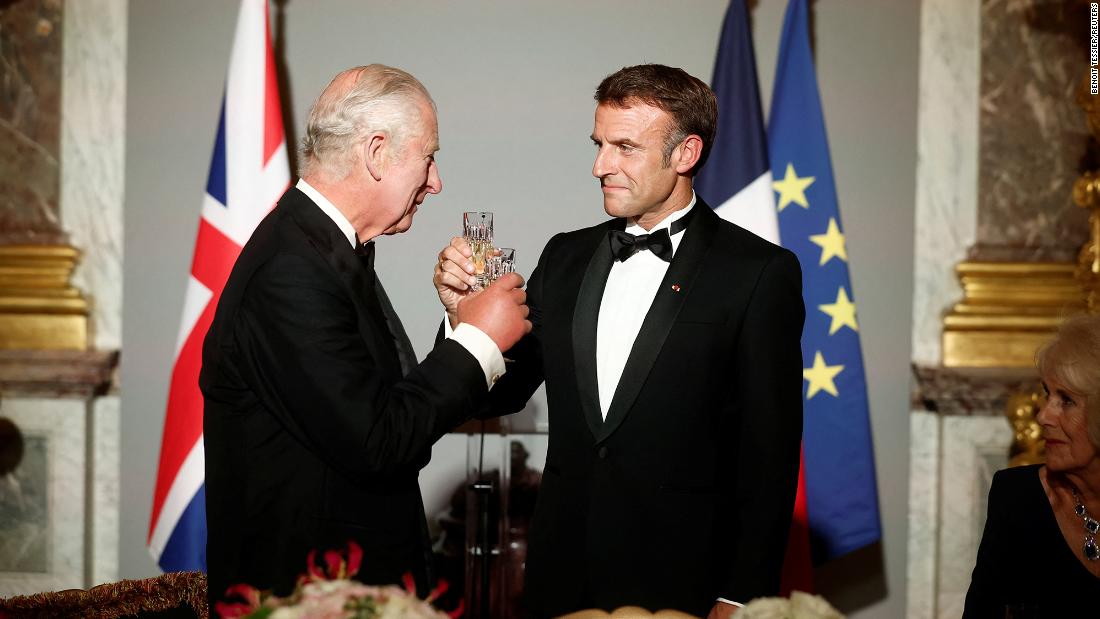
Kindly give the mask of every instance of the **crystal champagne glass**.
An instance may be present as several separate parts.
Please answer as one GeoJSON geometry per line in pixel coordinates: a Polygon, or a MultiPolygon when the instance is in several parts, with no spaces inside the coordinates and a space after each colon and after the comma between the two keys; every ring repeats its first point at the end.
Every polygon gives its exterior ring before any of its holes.
{"type": "Polygon", "coordinates": [[[504,275],[515,271],[515,249],[511,248],[496,248],[489,259],[489,273],[491,281],[495,281],[504,275]]]}
{"type": "Polygon", "coordinates": [[[493,227],[493,212],[464,212],[463,217],[463,236],[473,253],[472,260],[474,264],[476,281],[475,288],[482,288],[488,285],[491,281],[486,262],[492,257],[493,227]]]}

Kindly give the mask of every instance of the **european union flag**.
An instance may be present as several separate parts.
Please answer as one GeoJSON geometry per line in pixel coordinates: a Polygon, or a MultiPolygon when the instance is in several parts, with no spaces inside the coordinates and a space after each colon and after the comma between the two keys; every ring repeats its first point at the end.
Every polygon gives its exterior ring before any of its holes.
{"type": "Polygon", "coordinates": [[[848,261],[809,38],[807,1],[790,0],[785,18],[768,127],[768,145],[777,203],[780,237],[784,246],[796,253],[803,268],[803,297],[808,310],[802,340],[804,367],[804,472],[811,543],[816,564],[876,542],[881,536],[869,412],[856,309],[848,271],[848,261]]]}

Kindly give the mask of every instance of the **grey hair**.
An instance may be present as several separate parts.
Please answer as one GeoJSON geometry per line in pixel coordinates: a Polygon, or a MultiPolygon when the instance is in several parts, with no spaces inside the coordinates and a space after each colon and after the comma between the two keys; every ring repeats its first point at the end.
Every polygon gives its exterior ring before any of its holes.
{"type": "Polygon", "coordinates": [[[414,77],[403,70],[379,64],[350,68],[338,74],[320,95],[311,109],[299,151],[302,175],[322,174],[332,181],[338,181],[347,177],[355,158],[355,147],[373,132],[381,132],[393,142],[387,153],[387,164],[400,155],[420,115],[419,101],[426,102],[435,110],[435,105],[425,87],[414,77]],[[344,84],[350,78],[355,82],[349,87],[344,84]]]}

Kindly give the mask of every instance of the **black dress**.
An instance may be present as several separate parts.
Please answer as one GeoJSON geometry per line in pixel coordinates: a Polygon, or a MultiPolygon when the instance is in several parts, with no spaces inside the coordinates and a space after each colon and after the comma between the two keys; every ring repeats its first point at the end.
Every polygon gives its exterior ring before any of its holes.
{"type": "Polygon", "coordinates": [[[1087,570],[1064,539],[1039,477],[1039,465],[1006,469],[996,473],[989,493],[987,519],[965,605],[964,618],[1100,616],[1100,580],[1087,570]]]}

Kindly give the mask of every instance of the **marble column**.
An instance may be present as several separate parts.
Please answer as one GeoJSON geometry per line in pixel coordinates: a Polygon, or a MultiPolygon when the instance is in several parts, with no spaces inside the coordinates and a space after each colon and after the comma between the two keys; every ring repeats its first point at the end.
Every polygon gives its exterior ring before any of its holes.
{"type": "Polygon", "coordinates": [[[119,504],[118,482],[119,412],[117,395],[103,395],[111,390],[113,369],[117,364],[117,353],[54,351],[0,351],[0,425],[3,429],[5,471],[0,471],[0,566],[0,597],[89,586],[117,580],[119,504]]]}
{"type": "Polygon", "coordinates": [[[89,351],[0,351],[0,424],[16,429],[22,450],[14,470],[0,471],[0,522],[17,524],[0,532],[0,596],[96,585],[118,579],[120,414],[115,373],[121,341],[123,177],[127,0],[16,0],[0,4],[0,141],[0,244],[72,244],[82,255],[71,281],[91,302],[89,351]]]}
{"type": "Polygon", "coordinates": [[[19,0],[0,7],[0,114],[0,244],[62,244],[67,240],[61,224],[59,200],[60,190],[59,178],[62,53],[63,36],[62,5],[61,0],[19,0]]]}
{"type": "Polygon", "coordinates": [[[1071,190],[1086,161],[1091,160],[1086,117],[1074,97],[1088,64],[1088,3],[1060,0],[982,1],[979,120],[977,236],[968,256],[971,260],[1073,262],[1088,236],[1086,211],[1073,205],[1071,190]]]}
{"type": "Polygon", "coordinates": [[[1033,370],[996,368],[976,370],[942,368],[943,315],[964,296],[955,274],[956,265],[967,260],[1005,262],[1072,261],[1086,237],[1086,214],[1071,203],[1071,186],[1081,170],[1093,167],[1084,116],[1074,101],[1075,90],[1087,65],[1087,3],[1046,0],[926,0],[922,3],[914,315],[912,334],[915,385],[911,419],[908,579],[908,618],[959,617],[984,520],[985,498],[993,471],[1007,465],[1012,428],[1003,415],[1009,394],[1038,386],[1033,370]]]}

